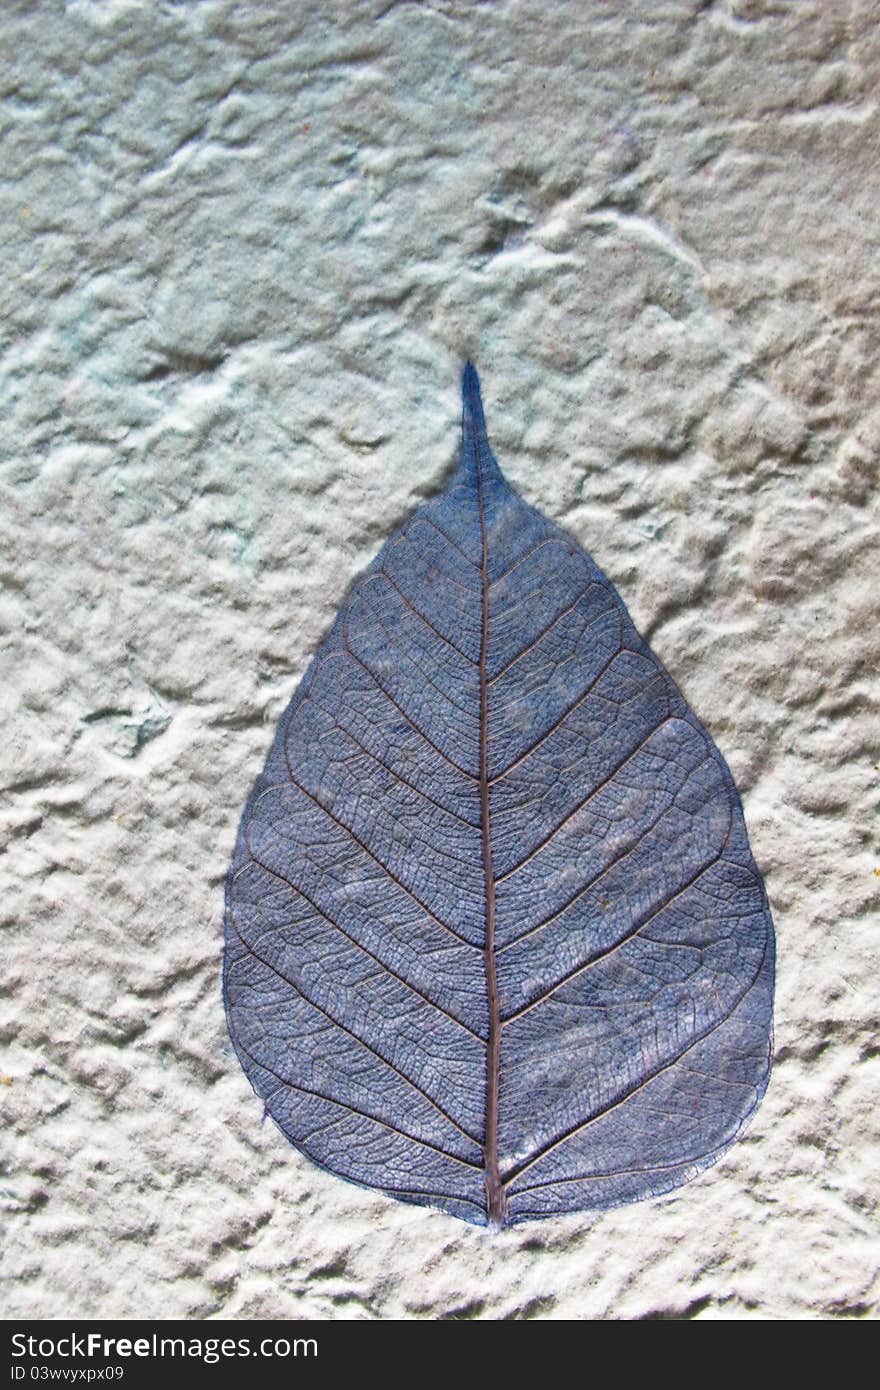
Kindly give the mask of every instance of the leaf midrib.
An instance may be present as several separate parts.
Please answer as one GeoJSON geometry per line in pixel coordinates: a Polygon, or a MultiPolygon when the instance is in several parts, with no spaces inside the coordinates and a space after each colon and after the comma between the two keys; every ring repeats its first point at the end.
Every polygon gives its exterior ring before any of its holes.
{"type": "Polygon", "coordinates": [[[495,954],[495,885],[491,840],[488,729],[489,684],[487,676],[489,629],[488,537],[483,490],[483,468],[485,440],[479,429],[474,429],[474,438],[478,503],[481,531],[481,639],[479,669],[480,711],[479,748],[479,787],[481,811],[481,829],[485,884],[485,966],[488,1024],[484,1165],[488,1220],[492,1226],[500,1227],[504,1221],[505,1198],[499,1167],[499,1118],[501,1015],[495,954]]]}

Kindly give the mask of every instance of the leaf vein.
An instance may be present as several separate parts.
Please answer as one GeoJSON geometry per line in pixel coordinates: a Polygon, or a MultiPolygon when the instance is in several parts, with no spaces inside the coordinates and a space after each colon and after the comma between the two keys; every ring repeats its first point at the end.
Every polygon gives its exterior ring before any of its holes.
{"type": "MultiPolygon", "coordinates": [[[[314,899],[285,875],[277,872],[256,855],[248,847],[252,857],[248,864],[243,865],[234,876],[238,878],[251,863],[287,886],[300,897],[326,922],[389,975],[427,1004],[466,1032],[484,1046],[486,1040],[475,1030],[411,982],[354,937],[338,922],[327,914],[314,899]]],[[[246,946],[250,944],[241,938],[246,946]]]]}
{"type": "MultiPolygon", "coordinates": [[[[411,1134],[403,1129],[348,1102],[342,1101],[317,1090],[292,1081],[255,1056],[237,1036],[234,1040],[236,1049],[241,1051],[258,1067],[272,1076],[287,1088],[338,1107],[354,1117],[365,1119],[420,1146],[436,1152],[446,1159],[472,1169],[478,1169],[482,1166],[476,1161],[466,1159],[450,1153],[440,1146],[411,1134]]],[[[460,1131],[467,1138],[476,1143],[474,1139],[464,1131],[460,1131]]]]}
{"type": "Polygon", "coordinates": [[[697,1046],[726,1023],[734,1011],[757,983],[764,966],[768,947],[766,942],[761,960],[752,978],[726,1013],[695,1037],[672,1058],[655,1069],[634,1086],[581,1122],[571,1127],[507,1173],[503,1179],[506,1189],[525,1172],[555,1149],[631,1099],[658,1077],[674,1066],[697,1046]]]}
{"type": "Polygon", "coordinates": [[[659,907],[645,917],[612,945],[597,953],[581,964],[568,972],[551,987],[535,997],[528,1003],[504,1019],[505,1025],[510,1024],[553,996],[563,986],[617,952],[625,945],[637,937],[645,926],[666,911],[722,860],[729,841],[730,830],[719,852],[659,907]]]}
{"type": "Polygon", "coordinates": [[[457,940],[475,950],[481,949],[442,919],[426,904],[373,852],[362,838],[349,826],[338,817],[313,793],[296,779],[291,768],[287,748],[285,743],[285,758],[287,762],[289,779],[292,785],[336,825],[372,860],[388,879],[409,897],[429,917],[457,940]]]}
{"type": "Polygon", "coordinates": [[[346,652],[365,672],[373,681],[376,686],[418,736],[451,767],[462,776],[475,783],[479,780],[476,775],[462,767],[446,754],[414,720],[390,693],[367,664],[352,650],[346,633],[344,640],[346,652]]]}
{"type": "Polygon", "coordinates": [[[410,600],[399,585],[383,566],[368,582],[374,582],[380,579],[385,580],[396,592],[406,607],[436,638],[447,646],[472,667],[477,669],[478,663],[461,648],[442,633],[410,600]]]}
{"type": "Polygon", "coordinates": [[[479,573],[480,565],[471,559],[449,535],[446,531],[427,515],[421,515],[417,514],[408,527],[407,531],[420,522],[430,526],[446,541],[448,545],[460,555],[462,559],[479,573]]]}
{"type": "MultiPolygon", "coordinates": [[[[570,716],[589,696],[612,665],[623,653],[626,649],[619,646],[580,695],[564,709],[554,722],[521,754],[501,772],[491,779],[490,785],[495,785],[503,780],[516,768],[533,755],[536,750],[553,735],[570,716]]],[[[641,694],[662,679],[662,673],[658,672],[636,693],[641,694]]]]}
{"type": "MultiPolygon", "coordinates": [[[[673,720],[674,716],[667,715],[645,735],[638,745],[633,749],[592,789],[590,793],[558,822],[531,851],[496,880],[498,885],[517,872],[538,855],[555,837],[562,828],[597,796],[610,785],[617,776],[644,748],[659,730],[673,720]]],[[[711,760],[708,756],[700,766],[711,760]]],[[[690,773],[683,786],[690,780],[690,773]]],[[[676,795],[680,794],[681,787],[676,795]]]]}
{"type": "MultiPolygon", "coordinates": [[[[559,613],[523,648],[513,657],[487,683],[490,688],[545,639],[562,620],[577,608],[578,604],[586,597],[593,588],[605,588],[594,579],[580,592],[575,600],[559,613]]],[[[604,609],[584,626],[581,636],[610,614],[616,615],[613,607],[604,609]]]]}

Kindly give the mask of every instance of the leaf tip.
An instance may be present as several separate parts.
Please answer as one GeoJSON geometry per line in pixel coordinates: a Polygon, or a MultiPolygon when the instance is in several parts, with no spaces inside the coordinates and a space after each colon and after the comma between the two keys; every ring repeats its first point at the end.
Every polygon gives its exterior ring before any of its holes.
{"type": "Polygon", "coordinates": [[[489,446],[479,376],[472,361],[467,359],[462,374],[462,424],[461,467],[468,473],[481,475],[484,482],[493,475],[501,477],[500,471],[489,446]]]}
{"type": "Polygon", "coordinates": [[[486,428],[479,376],[473,362],[468,360],[463,368],[462,379],[463,427],[466,434],[469,428],[477,434],[485,438],[486,428]]]}

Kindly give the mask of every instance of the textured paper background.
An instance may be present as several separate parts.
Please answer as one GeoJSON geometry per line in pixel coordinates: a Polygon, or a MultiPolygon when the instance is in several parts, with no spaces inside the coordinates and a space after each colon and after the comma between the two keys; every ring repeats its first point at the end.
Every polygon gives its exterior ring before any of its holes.
{"type": "Polygon", "coordinates": [[[10,1316],[737,1318],[872,1316],[877,1302],[877,1032],[875,823],[878,452],[880,448],[880,25],[873,0],[601,0],[358,4],[7,0],[2,9],[2,599],[2,905],[3,1315],[10,1316]],[[470,354],[481,370],[492,441],[512,483],[590,549],[731,763],[775,914],[779,946],[775,1074],[749,1135],[712,1171],[664,1201],[489,1233],[361,1191],[311,1167],[262,1115],[227,1040],[220,994],[222,883],[240,812],[281,712],[348,586],[388,534],[446,477],[457,450],[460,364],[470,354]]]}

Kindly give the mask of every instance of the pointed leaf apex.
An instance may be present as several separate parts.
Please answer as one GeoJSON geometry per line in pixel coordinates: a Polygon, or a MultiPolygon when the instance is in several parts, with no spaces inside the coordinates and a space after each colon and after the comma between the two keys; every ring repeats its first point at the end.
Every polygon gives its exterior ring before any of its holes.
{"type": "Polygon", "coordinates": [[[464,367],[462,377],[462,388],[463,396],[466,401],[475,398],[477,403],[481,405],[481,395],[479,377],[473,362],[468,360],[464,367]]]}
{"type": "Polygon", "coordinates": [[[460,467],[467,474],[481,476],[484,483],[491,478],[501,479],[502,475],[489,446],[478,372],[469,359],[465,365],[462,376],[462,433],[460,467]]]}

